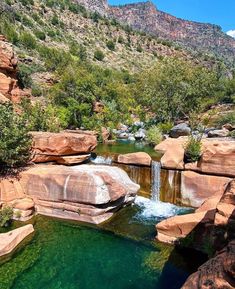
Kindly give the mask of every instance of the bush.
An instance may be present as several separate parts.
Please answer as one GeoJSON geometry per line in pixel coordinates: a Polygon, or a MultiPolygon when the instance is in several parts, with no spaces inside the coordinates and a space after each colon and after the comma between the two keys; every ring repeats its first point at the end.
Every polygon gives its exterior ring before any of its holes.
{"type": "Polygon", "coordinates": [[[230,112],[224,115],[218,117],[214,122],[215,126],[220,127],[221,127],[225,124],[230,123],[231,125],[235,125],[235,111],[231,112],[230,112]]]}
{"type": "Polygon", "coordinates": [[[235,130],[234,130],[230,132],[229,135],[230,137],[235,138],[235,130]]]}
{"type": "Polygon", "coordinates": [[[36,40],[32,35],[32,34],[27,32],[23,32],[20,36],[19,40],[22,45],[28,49],[35,49],[37,44],[36,41],[36,40]]]}
{"type": "Polygon", "coordinates": [[[149,143],[153,145],[155,145],[161,142],[162,140],[162,133],[158,126],[153,126],[149,128],[147,132],[147,138],[149,143]]]}
{"type": "Polygon", "coordinates": [[[46,39],[46,35],[43,31],[37,30],[35,30],[34,33],[37,38],[43,41],[46,39]]]}
{"type": "Polygon", "coordinates": [[[195,162],[199,160],[201,156],[201,138],[198,138],[194,136],[190,136],[187,143],[186,143],[184,148],[185,150],[185,156],[186,162],[195,162]]]}
{"type": "Polygon", "coordinates": [[[94,58],[99,61],[103,61],[104,57],[105,57],[104,53],[100,50],[96,50],[94,53],[94,58]]]}
{"type": "Polygon", "coordinates": [[[13,217],[13,209],[10,207],[6,207],[8,206],[1,208],[0,211],[0,227],[6,227],[9,223],[13,217]]]}
{"type": "Polygon", "coordinates": [[[30,157],[31,142],[32,142],[31,136],[28,133],[28,129],[25,121],[23,117],[19,116],[18,114],[14,112],[12,104],[0,104],[0,168],[3,170],[7,170],[7,168],[11,168],[20,166],[25,165],[28,161],[30,157]]]}
{"type": "Polygon", "coordinates": [[[31,73],[32,73],[31,69],[26,65],[25,64],[21,64],[17,67],[19,68],[17,75],[18,80],[19,82],[19,86],[22,88],[27,88],[31,87],[32,83],[31,73]]]}
{"type": "Polygon", "coordinates": [[[115,49],[115,44],[112,40],[108,40],[110,41],[107,41],[106,45],[109,50],[114,51],[115,49]]]}
{"type": "Polygon", "coordinates": [[[159,123],[158,125],[158,127],[162,132],[164,134],[168,134],[173,127],[175,125],[171,122],[167,122],[163,123],[159,123]]]}

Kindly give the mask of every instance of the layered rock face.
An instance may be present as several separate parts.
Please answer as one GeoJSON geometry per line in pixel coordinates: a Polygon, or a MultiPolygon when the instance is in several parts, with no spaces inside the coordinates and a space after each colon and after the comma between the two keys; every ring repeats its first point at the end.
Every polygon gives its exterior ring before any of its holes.
{"type": "Polygon", "coordinates": [[[235,51],[235,40],[231,37],[225,34],[220,26],[183,20],[158,10],[156,6],[150,1],[124,5],[122,6],[109,6],[106,0],[76,0],[79,4],[83,5],[88,9],[92,11],[96,11],[103,15],[116,19],[125,25],[128,25],[137,30],[143,31],[164,39],[176,42],[187,48],[189,47],[194,50],[213,53],[214,54],[218,54],[232,61],[235,51]]]}
{"type": "Polygon", "coordinates": [[[90,153],[97,147],[97,142],[96,135],[91,132],[76,131],[74,132],[48,133],[49,132],[31,132],[33,139],[33,157],[32,161],[36,163],[55,162],[59,164],[70,165],[79,164],[86,161],[90,158],[90,153]]]}
{"type": "Polygon", "coordinates": [[[35,203],[35,209],[37,213],[58,217],[71,219],[98,224],[110,218],[116,210],[133,201],[140,186],[132,182],[124,171],[116,167],[112,167],[91,165],[83,165],[70,167],[51,165],[40,165],[27,169],[22,172],[17,180],[1,180],[1,196],[0,200],[5,203],[13,202],[16,209],[20,207],[20,200],[25,202],[25,197],[30,197],[35,203]],[[12,194],[9,195],[8,186],[3,184],[6,182],[9,186],[10,181],[12,194]]]}
{"type": "Polygon", "coordinates": [[[15,102],[19,102],[22,98],[23,97],[29,97],[29,92],[19,89],[17,78],[16,76],[17,72],[17,59],[15,55],[11,44],[7,42],[4,36],[0,35],[0,100],[1,102],[5,102],[10,100],[14,103],[15,102]]]}

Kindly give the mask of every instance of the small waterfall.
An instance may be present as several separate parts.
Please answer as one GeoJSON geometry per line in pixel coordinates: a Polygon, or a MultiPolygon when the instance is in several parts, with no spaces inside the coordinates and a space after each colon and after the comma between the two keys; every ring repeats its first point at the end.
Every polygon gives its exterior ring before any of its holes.
{"type": "Polygon", "coordinates": [[[151,180],[152,185],[151,190],[151,199],[154,201],[160,201],[160,196],[161,178],[161,166],[160,162],[152,161],[151,173],[151,177],[152,181],[151,180]]]}
{"type": "Polygon", "coordinates": [[[96,158],[92,159],[91,160],[92,163],[97,164],[102,164],[111,165],[112,163],[112,157],[97,156],[96,158]]]}

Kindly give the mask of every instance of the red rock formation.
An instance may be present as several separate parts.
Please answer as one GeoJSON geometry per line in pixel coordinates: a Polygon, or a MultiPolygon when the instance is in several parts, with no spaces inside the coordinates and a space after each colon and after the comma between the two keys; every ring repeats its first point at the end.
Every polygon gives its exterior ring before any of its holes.
{"type": "Polygon", "coordinates": [[[17,59],[15,55],[11,44],[7,42],[4,36],[0,35],[0,100],[1,102],[5,102],[10,100],[15,103],[20,102],[23,97],[29,97],[30,95],[28,91],[24,91],[19,88],[16,73],[17,75],[17,59]]]}
{"type": "Polygon", "coordinates": [[[51,165],[39,165],[26,169],[21,173],[17,179],[4,179],[0,181],[1,189],[0,202],[6,203],[12,206],[16,211],[19,210],[24,213],[25,218],[34,205],[37,213],[58,217],[71,219],[93,223],[100,223],[110,218],[116,210],[133,201],[136,194],[140,186],[132,182],[124,171],[116,167],[84,165],[70,167],[51,165]],[[26,198],[32,198],[34,203],[30,200],[26,202],[26,198]]]}
{"type": "Polygon", "coordinates": [[[81,163],[87,160],[90,156],[90,152],[94,150],[97,145],[97,140],[95,135],[91,133],[79,131],[73,132],[50,133],[46,132],[32,132],[33,138],[33,157],[32,161],[36,163],[51,162],[55,162],[59,164],[71,165],[81,163]]]}
{"type": "Polygon", "coordinates": [[[195,288],[200,289],[231,289],[235,288],[235,241],[233,241],[214,257],[201,266],[196,273],[192,274],[186,281],[182,288],[183,289],[191,289],[195,288]]]}
{"type": "Polygon", "coordinates": [[[114,18],[125,25],[128,25],[135,29],[149,33],[163,39],[176,42],[187,48],[204,52],[208,52],[216,55],[217,54],[228,59],[232,62],[234,57],[235,49],[235,40],[231,37],[225,34],[219,26],[215,25],[184,20],[158,10],[154,4],[150,1],[116,6],[109,6],[106,0],[75,0],[80,4],[85,6],[88,10],[95,11],[110,18],[114,18]]]}

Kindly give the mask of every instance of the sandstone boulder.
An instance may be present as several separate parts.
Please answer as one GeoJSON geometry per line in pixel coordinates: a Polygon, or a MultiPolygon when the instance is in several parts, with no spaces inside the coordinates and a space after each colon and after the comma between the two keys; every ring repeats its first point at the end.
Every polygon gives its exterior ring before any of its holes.
{"type": "Polygon", "coordinates": [[[205,211],[189,214],[177,216],[172,217],[160,222],[156,225],[157,233],[157,239],[162,242],[171,243],[173,243],[180,239],[184,238],[190,234],[199,224],[201,225],[205,224],[210,223],[213,221],[215,213],[215,209],[213,210],[205,211]]]}
{"type": "Polygon", "coordinates": [[[180,170],[184,169],[184,145],[188,139],[182,138],[175,139],[171,138],[167,138],[166,140],[155,146],[155,150],[160,152],[164,154],[163,155],[161,159],[161,164],[162,168],[173,169],[180,169],[180,170]]]}
{"type": "Polygon", "coordinates": [[[224,192],[226,187],[231,180],[230,178],[210,175],[205,175],[201,174],[191,171],[183,171],[181,174],[181,194],[182,204],[195,207],[199,207],[207,198],[213,197],[217,197],[221,198],[224,192]]]}
{"type": "Polygon", "coordinates": [[[151,158],[147,153],[143,152],[138,152],[136,153],[122,154],[118,156],[117,162],[120,163],[124,164],[128,164],[144,166],[150,166],[151,164],[152,159],[151,158]]]}
{"type": "Polygon", "coordinates": [[[33,198],[37,212],[42,214],[94,223],[99,223],[104,221],[111,217],[116,210],[133,201],[140,186],[132,182],[124,171],[116,167],[112,167],[93,165],[83,165],[70,167],[51,165],[41,166],[43,165],[30,168],[21,174],[20,183],[25,194],[33,198]]]}
{"type": "Polygon", "coordinates": [[[54,161],[61,164],[75,164],[83,162],[89,158],[88,154],[97,147],[97,140],[95,134],[90,134],[79,132],[74,133],[70,132],[53,133],[43,132],[32,132],[33,138],[33,157],[32,161],[36,163],[54,161]]]}
{"type": "Polygon", "coordinates": [[[0,234],[0,256],[6,255],[12,252],[25,238],[34,232],[34,230],[33,225],[29,224],[29,225],[24,226],[6,233],[4,233],[0,234]]]}
{"type": "Polygon", "coordinates": [[[194,288],[201,289],[231,289],[235,288],[235,241],[232,242],[220,252],[213,258],[208,261],[200,267],[199,267],[198,271],[190,276],[182,287],[182,289],[190,289],[194,288]]]}

